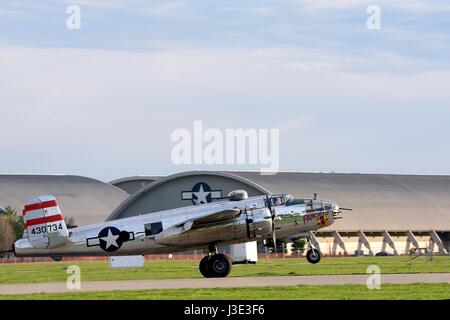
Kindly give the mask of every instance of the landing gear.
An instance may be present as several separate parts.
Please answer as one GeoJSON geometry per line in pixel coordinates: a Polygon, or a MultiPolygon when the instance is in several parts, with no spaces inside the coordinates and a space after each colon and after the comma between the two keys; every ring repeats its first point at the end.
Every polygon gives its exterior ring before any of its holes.
{"type": "Polygon", "coordinates": [[[306,238],[307,240],[307,247],[310,248],[307,252],[306,254],[306,258],[309,263],[313,264],[317,264],[321,259],[321,255],[319,250],[315,249],[315,248],[313,244],[313,237],[311,234],[306,238]]]}
{"type": "Polygon", "coordinates": [[[217,246],[210,246],[210,255],[206,256],[201,260],[199,265],[199,269],[202,275],[206,278],[211,278],[226,277],[230,273],[232,266],[231,260],[227,256],[223,254],[217,253],[217,246]]]}
{"type": "Polygon", "coordinates": [[[199,265],[199,269],[202,275],[206,278],[212,278],[225,277],[229,274],[231,270],[232,264],[230,260],[226,255],[222,254],[215,254],[206,256],[201,260],[199,265]]]}
{"type": "Polygon", "coordinates": [[[206,278],[210,277],[209,276],[209,270],[208,266],[210,257],[209,255],[207,256],[206,256],[200,261],[199,268],[201,274],[206,278]]]}
{"type": "Polygon", "coordinates": [[[63,257],[61,256],[51,256],[51,259],[57,262],[59,262],[63,260],[63,257]]]}
{"type": "Polygon", "coordinates": [[[315,249],[311,249],[307,251],[306,258],[308,262],[314,264],[318,263],[321,259],[321,255],[319,251],[315,249]]]}

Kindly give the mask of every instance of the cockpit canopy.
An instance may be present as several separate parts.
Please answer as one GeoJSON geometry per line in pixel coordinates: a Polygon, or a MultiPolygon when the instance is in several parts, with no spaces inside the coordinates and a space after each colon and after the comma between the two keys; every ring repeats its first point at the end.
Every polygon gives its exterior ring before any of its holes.
{"type": "Polygon", "coordinates": [[[329,201],[312,199],[296,198],[289,194],[278,194],[271,197],[272,204],[274,207],[283,206],[287,207],[297,205],[305,205],[307,212],[323,210],[329,210],[333,208],[333,203],[329,201]]]}
{"type": "Polygon", "coordinates": [[[272,205],[276,207],[277,206],[284,205],[286,204],[286,200],[284,195],[276,195],[271,198],[272,204],[272,205]]]}
{"type": "Polygon", "coordinates": [[[292,195],[288,194],[277,194],[279,195],[274,195],[271,197],[273,206],[288,205],[296,200],[301,200],[299,199],[295,199],[292,195]]]}

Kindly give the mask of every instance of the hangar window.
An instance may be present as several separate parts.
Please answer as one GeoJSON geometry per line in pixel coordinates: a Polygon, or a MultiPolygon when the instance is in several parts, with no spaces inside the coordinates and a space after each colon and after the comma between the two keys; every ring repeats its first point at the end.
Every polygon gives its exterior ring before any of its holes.
{"type": "Polygon", "coordinates": [[[163,231],[162,224],[162,222],[158,222],[154,223],[144,224],[145,230],[146,237],[147,236],[155,235],[163,231]]]}

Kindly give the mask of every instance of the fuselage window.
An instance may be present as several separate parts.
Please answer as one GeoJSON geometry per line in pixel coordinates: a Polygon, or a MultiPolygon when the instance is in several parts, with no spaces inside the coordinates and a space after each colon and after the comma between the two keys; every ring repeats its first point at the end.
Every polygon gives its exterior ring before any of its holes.
{"type": "Polygon", "coordinates": [[[157,234],[163,231],[162,224],[162,222],[155,222],[157,223],[153,223],[145,224],[145,232],[146,236],[156,235],[157,234]]]}

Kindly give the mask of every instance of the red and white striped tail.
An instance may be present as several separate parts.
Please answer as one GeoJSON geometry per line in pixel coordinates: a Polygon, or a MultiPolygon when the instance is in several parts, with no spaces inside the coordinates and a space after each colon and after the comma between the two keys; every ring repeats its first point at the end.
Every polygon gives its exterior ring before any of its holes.
{"type": "Polygon", "coordinates": [[[57,246],[63,242],[62,239],[68,238],[68,231],[62,214],[57,203],[56,198],[50,195],[43,195],[27,201],[23,211],[25,228],[26,228],[30,244],[34,247],[44,248],[57,246]]]}

